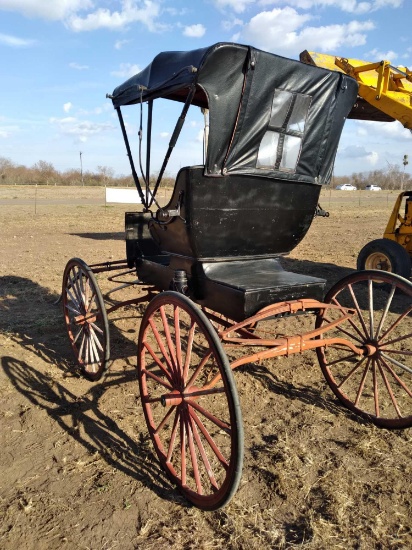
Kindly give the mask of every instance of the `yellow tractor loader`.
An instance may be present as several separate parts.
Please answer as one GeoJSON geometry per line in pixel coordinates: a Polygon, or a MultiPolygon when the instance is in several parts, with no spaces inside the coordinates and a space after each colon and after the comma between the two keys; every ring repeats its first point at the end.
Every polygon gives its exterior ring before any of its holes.
{"type": "MultiPolygon", "coordinates": [[[[412,71],[405,67],[394,67],[388,60],[372,63],[355,59],[349,59],[305,50],[300,55],[300,60],[305,63],[343,72],[355,78],[359,84],[358,98],[348,118],[378,121],[400,121],[404,127],[412,131],[412,71]]],[[[398,196],[382,239],[372,241],[366,244],[358,254],[357,265],[358,270],[369,269],[378,269],[395,273],[409,279],[411,272],[412,244],[412,191],[404,191],[398,196]]],[[[404,155],[404,165],[407,165],[407,155],[404,155]]]]}

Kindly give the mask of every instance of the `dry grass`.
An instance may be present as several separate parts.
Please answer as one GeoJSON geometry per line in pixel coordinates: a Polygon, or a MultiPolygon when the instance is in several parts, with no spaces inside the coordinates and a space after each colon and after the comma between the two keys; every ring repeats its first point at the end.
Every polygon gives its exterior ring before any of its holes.
{"type": "MultiPolygon", "coordinates": [[[[59,294],[63,268],[69,257],[78,256],[91,263],[108,259],[123,258],[123,205],[105,209],[103,204],[69,205],[41,203],[35,216],[32,203],[19,205],[16,201],[29,198],[34,189],[0,189],[0,200],[8,197],[17,203],[7,207],[1,220],[2,260],[0,279],[0,341],[2,348],[0,379],[0,463],[2,474],[0,482],[0,547],[9,550],[18,548],[123,549],[202,549],[227,548],[239,550],[304,548],[308,550],[351,549],[407,549],[412,547],[411,431],[380,430],[342,409],[325,384],[313,353],[241,368],[235,377],[240,395],[245,427],[245,463],[240,489],[226,509],[206,514],[189,506],[161,472],[147,435],[134,372],[136,337],[143,308],[127,308],[111,319],[115,361],[107,377],[98,384],[88,383],[75,372],[59,308],[53,305],[59,294]]],[[[315,220],[307,237],[287,260],[293,269],[327,277],[329,285],[355,266],[357,253],[367,240],[380,237],[394,198],[382,194],[362,195],[363,206],[353,196],[324,192],[321,205],[331,211],[331,218],[315,220]]],[[[76,197],[99,201],[100,189],[76,189],[76,197]]],[[[72,189],[57,188],[60,197],[71,197],[72,189]]],[[[47,190],[46,200],[53,200],[55,189],[47,190]]]]}

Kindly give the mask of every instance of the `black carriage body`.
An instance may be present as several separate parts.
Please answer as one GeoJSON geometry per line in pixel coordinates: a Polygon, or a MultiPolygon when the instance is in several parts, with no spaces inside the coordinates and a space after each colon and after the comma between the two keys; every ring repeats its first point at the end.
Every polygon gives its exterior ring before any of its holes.
{"type": "MultiPolygon", "coordinates": [[[[117,88],[111,97],[119,115],[121,106],[154,101],[158,97],[189,103],[209,110],[209,132],[205,165],[180,169],[169,205],[152,216],[149,212],[126,213],[126,240],[129,265],[135,266],[141,279],[162,289],[170,288],[176,270],[185,270],[190,294],[197,302],[236,319],[245,318],[274,301],[308,297],[322,299],[324,280],[282,271],[278,256],[290,252],[304,237],[314,217],[321,186],[329,182],[343,124],[357,96],[357,82],[347,75],[308,65],[242,45],[221,43],[208,48],[187,52],[166,52],[158,55],[146,69],[117,88]]],[[[183,116],[171,140],[173,148],[183,121],[183,116]]]]}

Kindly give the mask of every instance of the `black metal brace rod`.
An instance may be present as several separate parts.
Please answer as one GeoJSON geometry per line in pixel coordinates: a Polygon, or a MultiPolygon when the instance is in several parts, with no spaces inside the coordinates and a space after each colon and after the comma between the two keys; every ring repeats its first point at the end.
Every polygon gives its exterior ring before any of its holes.
{"type": "Polygon", "coordinates": [[[133,179],[137,189],[138,193],[143,205],[147,208],[147,206],[144,195],[142,189],[134,164],[129,142],[123,118],[120,108],[121,107],[117,107],[116,110],[118,115],[121,128],[126,147],[127,153],[129,160],[132,172],[133,179]]]}
{"type": "Polygon", "coordinates": [[[196,85],[192,84],[191,86],[180,116],[177,122],[171,138],[169,144],[169,146],[160,171],[154,188],[152,194],[151,192],[152,197],[148,207],[149,209],[152,204],[154,200],[160,183],[168,163],[169,159],[174,148],[183,126],[189,108],[192,102],[196,89],[196,85]]]}
{"type": "Polygon", "coordinates": [[[153,108],[153,100],[148,101],[148,109],[147,132],[147,137],[146,144],[147,142],[146,161],[146,200],[147,204],[149,203],[150,181],[150,175],[151,153],[151,138],[152,130],[153,108]]]}

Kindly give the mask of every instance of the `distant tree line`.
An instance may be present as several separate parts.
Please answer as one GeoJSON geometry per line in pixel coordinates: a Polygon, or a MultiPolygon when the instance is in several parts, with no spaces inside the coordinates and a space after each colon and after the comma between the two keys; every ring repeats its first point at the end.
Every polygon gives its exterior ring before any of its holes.
{"type": "Polygon", "coordinates": [[[412,190],[412,177],[397,165],[388,165],[387,170],[376,170],[368,172],[358,173],[354,173],[350,176],[334,176],[332,184],[334,186],[346,183],[350,183],[354,185],[359,189],[364,189],[369,184],[376,185],[386,190],[412,190]]]}
{"type": "MultiPolygon", "coordinates": [[[[53,164],[41,159],[31,167],[16,164],[9,159],[0,156],[0,185],[29,184],[77,186],[109,186],[130,187],[134,185],[132,176],[115,176],[112,168],[105,166],[98,166],[96,172],[85,171],[70,169],[62,172],[55,169],[53,164]]],[[[382,189],[393,190],[412,189],[412,177],[397,165],[389,165],[387,169],[360,173],[355,173],[350,176],[334,176],[330,185],[335,186],[345,183],[353,183],[359,190],[370,184],[379,185],[382,189]]],[[[174,178],[166,176],[162,180],[162,185],[167,187],[174,186],[174,178]]],[[[157,176],[153,174],[150,179],[153,184],[157,176]]]]}
{"type": "MultiPolygon", "coordinates": [[[[36,163],[31,167],[16,164],[7,158],[0,157],[0,185],[24,185],[26,184],[74,186],[108,186],[131,187],[135,185],[132,176],[115,176],[113,168],[105,166],[98,166],[96,172],[84,171],[74,169],[70,169],[62,172],[55,169],[53,165],[47,161],[41,160],[36,163]]],[[[167,176],[162,179],[162,186],[172,186],[175,180],[167,176]]],[[[157,175],[153,175],[150,179],[153,184],[157,175]]]]}

